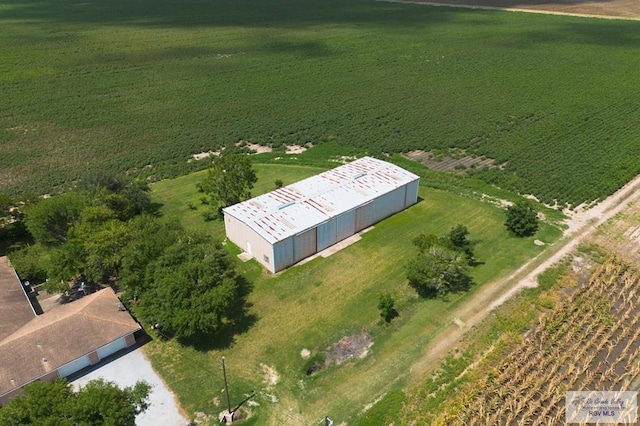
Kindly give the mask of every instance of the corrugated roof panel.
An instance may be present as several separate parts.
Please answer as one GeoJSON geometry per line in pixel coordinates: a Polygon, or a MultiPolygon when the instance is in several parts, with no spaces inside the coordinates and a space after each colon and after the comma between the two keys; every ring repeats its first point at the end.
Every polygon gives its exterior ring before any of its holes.
{"type": "Polygon", "coordinates": [[[272,244],[309,229],[331,218],[357,207],[410,182],[417,180],[418,176],[390,163],[369,157],[362,158],[252,199],[223,209],[224,213],[235,217],[248,225],[272,244]]]}

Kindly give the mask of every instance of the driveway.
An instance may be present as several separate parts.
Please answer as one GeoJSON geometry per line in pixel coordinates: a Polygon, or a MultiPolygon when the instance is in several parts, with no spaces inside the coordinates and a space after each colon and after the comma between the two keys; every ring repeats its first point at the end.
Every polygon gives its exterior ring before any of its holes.
{"type": "Polygon", "coordinates": [[[145,356],[142,348],[139,347],[104,364],[99,364],[88,373],[70,382],[76,389],[83,386],[89,381],[100,378],[116,383],[121,388],[134,385],[137,380],[144,380],[153,386],[149,396],[150,405],[147,410],[136,417],[136,426],[186,426],[190,422],[181,414],[172,394],[152,368],[150,363],[145,356]]]}

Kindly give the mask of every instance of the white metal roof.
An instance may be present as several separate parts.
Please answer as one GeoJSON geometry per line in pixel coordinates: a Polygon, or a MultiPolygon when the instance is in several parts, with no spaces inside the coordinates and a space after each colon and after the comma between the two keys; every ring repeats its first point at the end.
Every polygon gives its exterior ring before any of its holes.
{"type": "Polygon", "coordinates": [[[353,209],[397,188],[419,179],[418,176],[390,163],[370,157],[364,157],[298,182],[223,209],[225,215],[231,215],[249,226],[256,232],[272,244],[302,232],[345,212],[353,209]]]}

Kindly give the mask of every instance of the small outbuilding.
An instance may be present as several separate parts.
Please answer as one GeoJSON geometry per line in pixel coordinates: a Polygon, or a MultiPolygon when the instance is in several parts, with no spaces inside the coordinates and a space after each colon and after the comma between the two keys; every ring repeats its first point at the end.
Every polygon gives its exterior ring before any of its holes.
{"type": "Polygon", "coordinates": [[[416,203],[418,196],[419,176],[391,163],[370,157],[364,157],[320,174],[223,209],[227,237],[271,272],[278,272],[353,235],[358,232],[416,203]]]}

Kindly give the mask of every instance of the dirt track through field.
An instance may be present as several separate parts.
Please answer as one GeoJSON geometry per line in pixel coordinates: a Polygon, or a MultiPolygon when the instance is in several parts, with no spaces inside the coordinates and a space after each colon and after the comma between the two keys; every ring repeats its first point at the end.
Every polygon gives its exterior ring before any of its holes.
{"type": "Polygon", "coordinates": [[[423,0],[381,0],[393,2],[469,8],[480,9],[494,9],[525,12],[553,14],[611,19],[619,19],[640,20],[640,0],[541,0],[442,0],[435,1],[423,0]]]}
{"type": "Polygon", "coordinates": [[[537,283],[537,276],[574,250],[578,244],[598,226],[625,209],[631,203],[640,199],[640,175],[639,175],[614,194],[592,208],[575,213],[567,222],[569,226],[563,238],[538,256],[524,265],[511,275],[506,278],[486,285],[459,307],[451,312],[451,324],[436,337],[428,346],[421,360],[414,365],[411,372],[411,379],[415,382],[420,381],[425,373],[438,367],[443,358],[456,348],[464,334],[474,326],[479,324],[496,307],[508,300],[525,287],[535,287],[537,283]]]}

